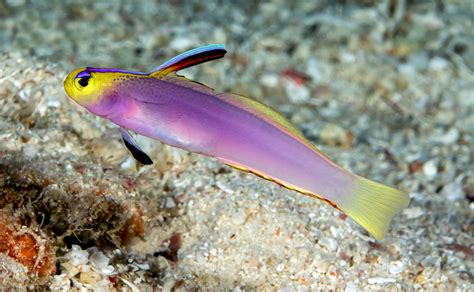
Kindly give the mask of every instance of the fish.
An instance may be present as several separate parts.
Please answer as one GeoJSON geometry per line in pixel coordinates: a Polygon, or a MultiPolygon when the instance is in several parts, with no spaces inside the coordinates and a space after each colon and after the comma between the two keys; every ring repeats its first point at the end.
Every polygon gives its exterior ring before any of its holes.
{"type": "Polygon", "coordinates": [[[281,114],[262,103],[253,99],[232,93],[220,93],[205,85],[178,75],[177,71],[224,57],[227,52],[222,44],[209,44],[180,54],[146,73],[120,69],[85,67],[75,69],[64,79],[64,88],[70,98],[93,114],[106,119],[119,126],[124,144],[137,161],[146,165],[153,164],[152,160],[136,142],[130,132],[149,137],[175,147],[214,158],[241,171],[246,171],[300,193],[323,201],[355,221],[377,240],[382,239],[387,232],[392,218],[410,203],[406,193],[380,183],[362,177],[340,167],[306,138],[300,130],[281,114]]]}

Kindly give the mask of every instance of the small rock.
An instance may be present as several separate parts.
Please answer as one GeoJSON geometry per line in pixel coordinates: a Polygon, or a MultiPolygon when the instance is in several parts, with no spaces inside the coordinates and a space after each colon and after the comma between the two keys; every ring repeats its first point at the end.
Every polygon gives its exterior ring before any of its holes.
{"type": "Polygon", "coordinates": [[[190,48],[194,46],[195,42],[196,43],[194,39],[189,37],[190,36],[179,36],[174,39],[173,39],[169,45],[169,47],[176,51],[185,51],[190,48]]]}
{"type": "Polygon", "coordinates": [[[460,134],[458,129],[454,128],[451,128],[445,133],[436,140],[443,144],[447,145],[451,145],[455,143],[459,138],[460,134]]]}
{"type": "Polygon", "coordinates": [[[270,88],[277,87],[280,81],[279,76],[275,74],[266,74],[261,77],[260,82],[263,86],[270,87],[270,88]]]}
{"type": "Polygon", "coordinates": [[[27,144],[23,146],[23,152],[25,155],[26,156],[30,158],[35,156],[38,152],[38,147],[35,145],[31,144],[27,144]]]}
{"type": "Polygon", "coordinates": [[[327,262],[325,261],[321,261],[319,262],[318,263],[318,264],[316,268],[316,272],[318,272],[320,274],[325,274],[328,270],[330,266],[331,265],[327,262]]]}
{"type": "Polygon", "coordinates": [[[450,201],[455,201],[464,198],[464,193],[459,176],[457,179],[450,183],[445,185],[442,190],[442,194],[450,201]]]}
{"type": "Polygon", "coordinates": [[[167,197],[165,201],[165,203],[164,207],[167,209],[172,209],[176,207],[176,205],[175,200],[171,197],[167,197]]]}
{"type": "Polygon", "coordinates": [[[23,6],[25,4],[25,0],[7,0],[6,2],[9,6],[16,7],[23,6]]]}
{"type": "Polygon", "coordinates": [[[136,161],[133,157],[129,156],[120,166],[121,168],[126,170],[131,169],[134,167],[135,167],[136,163],[135,161],[136,161]]]}
{"type": "Polygon", "coordinates": [[[51,284],[50,288],[54,290],[61,290],[65,291],[69,290],[71,286],[71,282],[68,275],[66,274],[62,274],[58,275],[55,275],[51,284]]]}
{"type": "Polygon", "coordinates": [[[402,75],[407,76],[414,76],[417,74],[417,70],[415,66],[412,64],[408,63],[406,64],[401,64],[398,66],[398,70],[402,75]]]}
{"type": "Polygon", "coordinates": [[[449,63],[448,62],[446,59],[438,57],[434,57],[434,58],[430,60],[429,64],[429,68],[434,71],[442,71],[447,69],[449,63]]]}
{"type": "Polygon", "coordinates": [[[94,284],[101,280],[101,276],[98,274],[94,272],[90,271],[91,272],[85,272],[81,273],[79,277],[80,281],[84,284],[94,284]]]}
{"type": "Polygon", "coordinates": [[[468,200],[473,201],[474,201],[474,175],[470,176],[465,180],[464,186],[463,184],[463,189],[468,200]]]}
{"type": "Polygon", "coordinates": [[[71,262],[65,262],[61,264],[61,265],[66,272],[69,277],[73,277],[81,272],[77,267],[71,264],[71,262]]]}
{"type": "Polygon", "coordinates": [[[424,213],[424,211],[419,207],[415,207],[411,208],[408,208],[403,210],[403,214],[408,218],[406,219],[414,219],[419,217],[423,215],[424,213]]]}
{"type": "Polygon", "coordinates": [[[163,292],[168,292],[172,291],[173,287],[175,286],[176,280],[174,278],[170,277],[166,279],[165,278],[164,283],[162,289],[163,292]]]}
{"type": "Polygon", "coordinates": [[[332,146],[339,146],[343,148],[349,148],[352,142],[351,137],[342,127],[331,123],[329,123],[324,126],[319,135],[319,137],[322,143],[332,146]]]}
{"type": "Polygon", "coordinates": [[[150,266],[149,263],[145,262],[146,263],[135,263],[134,266],[135,266],[141,270],[150,270],[150,266]]]}
{"type": "Polygon", "coordinates": [[[66,257],[70,262],[73,266],[77,266],[87,264],[89,260],[89,255],[87,251],[82,250],[79,246],[73,244],[72,249],[68,254],[67,252],[66,257]]]}
{"type": "Polygon", "coordinates": [[[90,262],[93,268],[99,269],[103,269],[107,267],[109,262],[109,258],[103,253],[99,251],[94,253],[90,256],[90,262]]]}
{"type": "Polygon", "coordinates": [[[348,282],[350,283],[347,283],[345,290],[347,292],[356,292],[361,291],[357,284],[352,282],[348,282]]]}
{"type": "Polygon", "coordinates": [[[109,258],[103,253],[99,251],[98,252],[94,252],[90,257],[90,261],[92,266],[96,271],[97,272],[104,275],[109,275],[113,273],[114,269],[113,267],[109,265],[109,258]]]}
{"type": "Polygon", "coordinates": [[[294,80],[287,78],[284,81],[283,85],[284,85],[285,92],[290,101],[294,102],[295,103],[302,103],[307,101],[310,97],[310,91],[305,85],[301,84],[297,84],[294,80]]]}
{"type": "Polygon", "coordinates": [[[356,56],[353,54],[349,52],[345,51],[343,51],[340,55],[341,62],[351,64],[355,63],[357,60],[356,56]]]}
{"type": "Polygon", "coordinates": [[[334,280],[338,277],[339,273],[336,266],[332,265],[328,268],[327,274],[326,272],[326,277],[330,279],[334,280]]]}
{"type": "Polygon", "coordinates": [[[438,112],[435,114],[436,123],[442,125],[447,126],[451,124],[456,120],[457,116],[455,112],[453,111],[447,110],[443,110],[438,112]]]}
{"type": "Polygon", "coordinates": [[[314,58],[310,58],[307,62],[307,68],[306,72],[311,78],[314,82],[318,83],[326,81],[329,77],[331,72],[330,71],[330,66],[322,60],[314,58]]]}
{"type": "Polygon", "coordinates": [[[437,175],[438,171],[437,165],[436,164],[434,160],[429,160],[423,164],[423,172],[427,178],[432,179],[437,175]]]}
{"type": "Polygon", "coordinates": [[[421,171],[423,168],[423,164],[418,160],[416,160],[412,162],[409,165],[410,173],[415,173],[421,171]]]}
{"type": "Polygon", "coordinates": [[[369,278],[368,281],[369,284],[385,284],[394,283],[397,281],[394,279],[388,278],[376,277],[374,278],[369,278]]]}
{"type": "Polygon", "coordinates": [[[390,274],[394,274],[395,275],[400,273],[404,270],[405,266],[405,264],[401,261],[394,261],[389,264],[389,268],[388,269],[390,274]]]}
{"type": "Polygon", "coordinates": [[[228,186],[227,185],[226,183],[219,181],[217,181],[216,184],[217,187],[226,193],[231,194],[235,193],[234,192],[234,190],[228,186]]]}
{"type": "Polygon", "coordinates": [[[425,14],[417,14],[414,18],[415,23],[416,23],[430,29],[430,30],[434,30],[441,29],[445,25],[442,19],[437,14],[433,13],[427,13],[425,14]]]}
{"type": "Polygon", "coordinates": [[[324,237],[319,240],[319,244],[325,247],[330,251],[333,252],[337,250],[338,244],[337,246],[337,242],[335,239],[331,238],[324,237]]]}
{"type": "Polygon", "coordinates": [[[247,218],[247,215],[244,210],[241,209],[232,214],[230,218],[229,219],[231,223],[236,225],[237,226],[244,224],[247,218]]]}

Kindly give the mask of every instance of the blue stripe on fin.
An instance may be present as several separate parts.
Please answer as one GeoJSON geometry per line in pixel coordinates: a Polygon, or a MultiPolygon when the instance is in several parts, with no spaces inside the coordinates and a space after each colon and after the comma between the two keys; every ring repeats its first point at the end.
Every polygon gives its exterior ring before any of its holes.
{"type": "Polygon", "coordinates": [[[190,50],[172,58],[154,69],[150,72],[148,74],[152,75],[156,73],[165,74],[176,71],[196,65],[202,63],[220,58],[224,56],[227,52],[222,44],[211,44],[190,50]]]}

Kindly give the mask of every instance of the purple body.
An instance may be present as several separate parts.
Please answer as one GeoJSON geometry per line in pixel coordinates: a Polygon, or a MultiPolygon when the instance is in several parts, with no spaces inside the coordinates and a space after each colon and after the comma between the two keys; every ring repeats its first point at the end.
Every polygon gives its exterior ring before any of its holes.
{"type": "Polygon", "coordinates": [[[123,81],[103,96],[101,106],[95,109],[95,113],[104,116],[120,126],[131,130],[137,133],[189,151],[219,158],[224,162],[244,167],[252,171],[268,177],[287,186],[292,187],[322,196],[338,204],[343,203],[345,197],[353,185],[354,176],[343,170],[291,135],[253,113],[233,104],[211,91],[180,84],[180,80],[173,78],[131,78],[123,81]]]}

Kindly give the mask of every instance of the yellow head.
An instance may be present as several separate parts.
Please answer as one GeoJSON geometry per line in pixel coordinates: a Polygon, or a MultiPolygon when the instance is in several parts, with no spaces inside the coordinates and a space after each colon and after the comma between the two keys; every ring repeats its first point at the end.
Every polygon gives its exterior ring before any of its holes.
{"type": "Polygon", "coordinates": [[[78,68],[71,72],[66,78],[64,82],[64,87],[67,94],[70,97],[79,104],[83,106],[92,106],[99,103],[101,97],[107,88],[110,88],[118,74],[114,72],[101,72],[100,69],[90,68],[78,68]]]}

